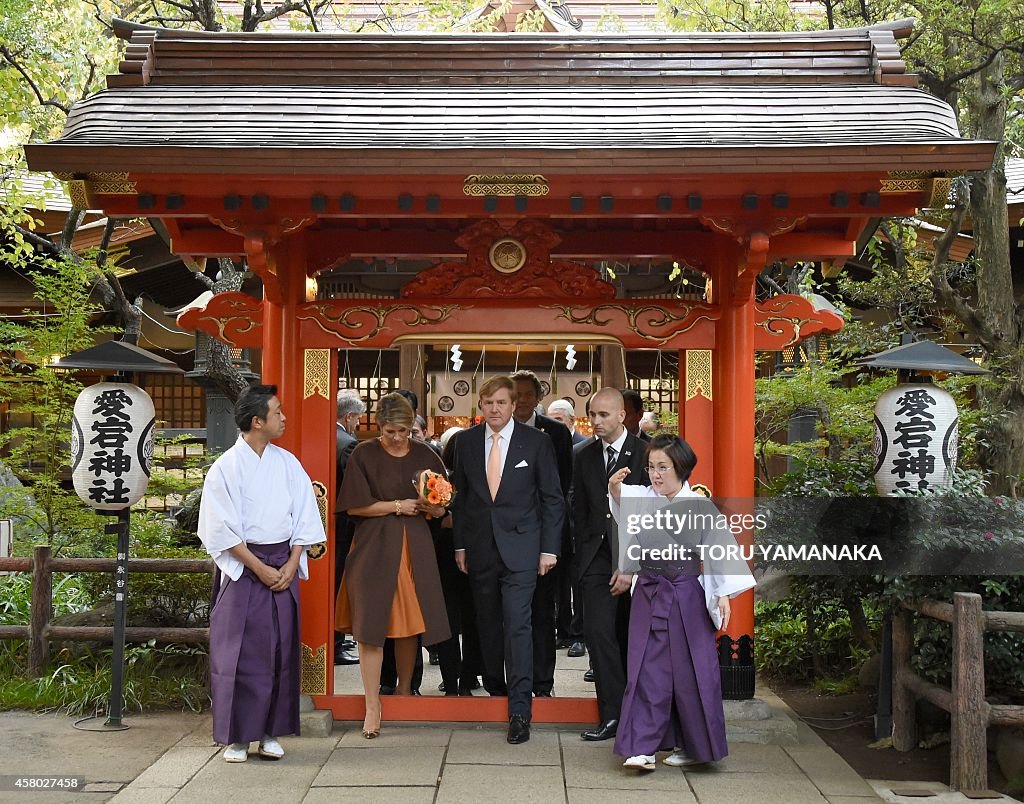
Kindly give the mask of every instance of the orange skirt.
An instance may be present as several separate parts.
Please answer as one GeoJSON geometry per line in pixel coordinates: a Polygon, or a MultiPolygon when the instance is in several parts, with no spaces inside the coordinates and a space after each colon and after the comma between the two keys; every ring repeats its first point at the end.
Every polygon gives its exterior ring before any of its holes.
{"type": "MultiPolygon", "coordinates": [[[[386,636],[390,638],[405,638],[425,633],[426,627],[416,591],[406,534],[403,529],[403,545],[395,592],[388,621],[386,636]]],[[[344,576],[336,603],[335,622],[335,630],[351,634],[352,624],[352,601],[350,601],[344,576]]],[[[361,605],[358,600],[354,606],[361,605]]]]}

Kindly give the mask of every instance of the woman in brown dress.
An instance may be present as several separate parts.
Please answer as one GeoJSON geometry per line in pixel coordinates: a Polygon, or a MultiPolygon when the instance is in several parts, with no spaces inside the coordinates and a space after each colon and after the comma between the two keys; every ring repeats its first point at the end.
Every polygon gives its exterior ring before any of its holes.
{"type": "Polygon", "coordinates": [[[376,416],[381,437],[359,444],[351,453],[338,499],[338,508],[346,511],[355,523],[354,541],[348,556],[336,607],[336,630],[352,633],[358,644],[366,710],[362,735],[369,740],[379,735],[381,718],[379,687],[385,638],[394,638],[398,681],[397,694],[411,695],[411,681],[420,634],[425,646],[448,640],[450,632],[432,539],[426,517],[443,517],[444,509],[418,499],[413,478],[424,468],[446,475],[444,466],[430,445],[410,439],[415,412],[403,397],[393,393],[381,398],[376,416]]]}

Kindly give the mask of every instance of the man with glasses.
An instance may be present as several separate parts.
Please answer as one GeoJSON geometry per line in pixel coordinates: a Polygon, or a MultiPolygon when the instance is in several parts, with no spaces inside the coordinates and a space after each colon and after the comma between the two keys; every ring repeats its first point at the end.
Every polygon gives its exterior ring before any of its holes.
{"type": "Polygon", "coordinates": [[[608,477],[627,466],[631,470],[625,482],[640,485],[648,484],[645,459],[646,444],[624,428],[625,410],[623,394],[614,388],[605,388],[593,396],[587,409],[596,439],[576,452],[574,468],[573,512],[575,527],[575,559],[584,608],[584,633],[594,672],[600,719],[598,726],[581,734],[583,741],[611,740],[616,735],[626,680],[626,660],[630,597],[628,592],[616,593],[612,589],[617,577],[617,529],[608,506],[608,477]]]}

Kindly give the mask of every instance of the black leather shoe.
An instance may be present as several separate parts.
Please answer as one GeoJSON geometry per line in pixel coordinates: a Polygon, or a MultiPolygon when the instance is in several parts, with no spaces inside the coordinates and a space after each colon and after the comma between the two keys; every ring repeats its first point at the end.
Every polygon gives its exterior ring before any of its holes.
{"type": "Polygon", "coordinates": [[[604,741],[615,737],[617,732],[618,720],[613,719],[601,723],[596,729],[582,732],[580,737],[585,741],[604,741]]]}
{"type": "Polygon", "coordinates": [[[593,669],[588,669],[585,673],[583,677],[583,681],[590,683],[595,683],[596,679],[593,669]]]}
{"type": "Polygon", "coordinates": [[[343,650],[355,650],[358,644],[352,639],[345,639],[339,644],[343,650]]]}
{"type": "Polygon", "coordinates": [[[537,698],[550,698],[554,697],[553,695],[553,691],[542,691],[538,692],[535,692],[534,695],[537,698]]]}
{"type": "Polygon", "coordinates": [[[530,737],[530,724],[522,715],[514,715],[510,718],[507,737],[507,742],[511,744],[519,744],[527,742],[530,737]]]}
{"type": "Polygon", "coordinates": [[[347,650],[335,651],[334,664],[337,665],[355,665],[359,663],[359,658],[357,654],[347,650]]]}
{"type": "Polygon", "coordinates": [[[556,649],[564,649],[569,647],[573,644],[573,640],[565,637],[559,637],[556,641],[556,649]]]}
{"type": "Polygon", "coordinates": [[[572,643],[567,652],[567,656],[573,658],[581,657],[586,654],[586,650],[583,641],[577,641],[572,643]]]}
{"type": "Polygon", "coordinates": [[[396,692],[396,688],[392,686],[381,685],[379,689],[379,695],[394,695],[396,692]]]}

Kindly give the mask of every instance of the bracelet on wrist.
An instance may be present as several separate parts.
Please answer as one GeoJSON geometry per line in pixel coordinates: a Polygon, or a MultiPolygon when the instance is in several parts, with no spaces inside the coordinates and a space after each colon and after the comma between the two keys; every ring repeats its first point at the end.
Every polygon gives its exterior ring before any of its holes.
{"type": "Polygon", "coordinates": [[[397,499],[395,501],[395,511],[396,515],[402,515],[401,501],[397,499]]]}

